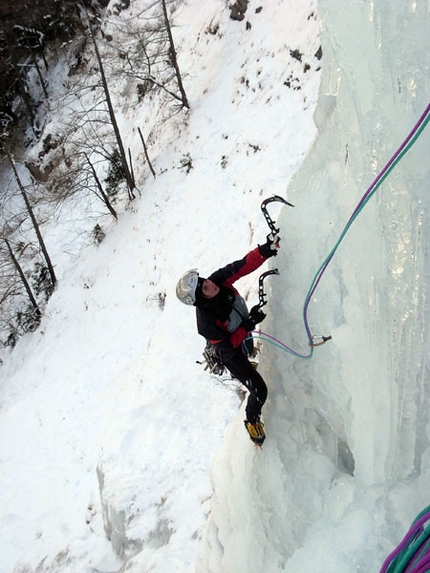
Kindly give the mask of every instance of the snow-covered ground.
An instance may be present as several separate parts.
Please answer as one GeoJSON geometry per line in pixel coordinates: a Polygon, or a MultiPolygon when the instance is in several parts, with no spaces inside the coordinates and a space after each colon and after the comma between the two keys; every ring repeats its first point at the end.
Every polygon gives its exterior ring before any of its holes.
{"type": "MultiPolygon", "coordinates": [[[[127,572],[269,573],[280,571],[299,573],[377,571],[421,508],[429,504],[429,309],[428,224],[429,134],[427,129],[361,214],[333,260],[311,302],[309,313],[313,331],[334,337],[307,362],[263,342],[259,368],[269,385],[269,399],[263,413],[268,437],[263,450],[255,449],[244,431],[241,398],[234,383],[209,376],[198,363],[205,342],[196,334],[193,310],[180,304],[175,297],[176,280],[184,271],[197,266],[203,276],[239,257],[265,238],[268,231],[259,207],[262,198],[275,193],[288,198],[296,208],[271,207],[282,229],[282,250],[275,262],[281,276],[270,278],[268,316],[261,329],[303,352],[308,352],[301,311],[312,277],[336,241],[360,197],[426,108],[429,89],[429,12],[425,2],[377,0],[345,3],[338,0],[250,2],[244,22],[231,21],[226,2],[217,0],[182,2],[174,15],[174,35],[191,109],[154,128],[144,104],[123,100],[120,84],[115,94],[123,112],[121,124],[134,153],[140,196],[109,227],[106,239],[71,258],[68,240],[60,234],[79,212],[62,210],[57,226],[44,229],[59,268],[59,283],[38,331],[23,338],[1,366],[0,471],[1,512],[0,573],[127,572]],[[158,178],[149,176],[136,129],[157,132],[150,153],[158,178]],[[189,174],[180,162],[186,157],[193,161],[189,174]],[[315,56],[322,42],[323,58],[315,56]]],[[[251,304],[257,301],[257,273],[238,283],[251,304]]],[[[137,14],[141,0],[130,8],[137,14]]]]}

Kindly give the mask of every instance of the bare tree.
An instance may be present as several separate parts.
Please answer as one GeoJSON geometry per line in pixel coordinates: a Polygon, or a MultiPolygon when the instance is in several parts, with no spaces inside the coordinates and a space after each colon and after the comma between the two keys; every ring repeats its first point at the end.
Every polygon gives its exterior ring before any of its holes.
{"type": "Polygon", "coordinates": [[[190,108],[184,88],[179,66],[166,4],[157,0],[141,13],[132,19],[117,25],[110,23],[110,27],[115,27],[115,34],[106,33],[110,46],[111,52],[114,54],[112,72],[122,76],[126,75],[138,81],[137,88],[138,95],[140,100],[146,95],[157,89],[163,91],[176,101],[180,102],[181,107],[190,108]]]}
{"type": "Polygon", "coordinates": [[[3,34],[3,39],[8,51],[8,57],[10,68],[13,72],[13,80],[16,85],[16,91],[19,95],[25,107],[26,115],[31,126],[34,128],[34,104],[28,91],[26,84],[25,77],[22,71],[22,67],[18,59],[11,39],[8,34],[3,34]]]}
{"type": "Polygon", "coordinates": [[[14,267],[17,272],[20,279],[27,295],[30,303],[34,311],[36,317],[40,318],[41,314],[40,309],[30,285],[26,277],[23,269],[17,257],[14,252],[10,242],[7,237],[3,237],[3,240],[7,248],[8,253],[11,261],[14,267]]]}
{"type": "Polygon", "coordinates": [[[105,204],[109,211],[116,220],[118,219],[118,215],[111,202],[108,196],[104,190],[96,171],[96,170],[93,164],[86,153],[84,153],[87,163],[90,168],[92,174],[96,185],[96,189],[94,191],[95,195],[105,204]]]}
{"type": "Polygon", "coordinates": [[[135,198],[133,191],[135,188],[135,181],[129,166],[126,155],[114,108],[111,97],[102,60],[96,39],[94,30],[89,19],[88,20],[90,33],[94,48],[99,68],[102,85],[106,100],[110,119],[115,135],[121,159],[122,166],[127,183],[130,200],[131,199],[135,198]]]}
{"type": "Polygon", "coordinates": [[[149,157],[146,144],[142,133],[140,127],[137,129],[143,146],[145,157],[150,169],[152,174],[154,178],[156,178],[156,174],[149,157]]]}
{"type": "Polygon", "coordinates": [[[11,155],[9,155],[9,160],[13,173],[26,207],[27,211],[29,215],[42,252],[50,275],[53,287],[54,287],[57,281],[54,269],[45,243],[37,220],[27,194],[18,174],[17,170],[11,155]]]}
{"type": "Polygon", "coordinates": [[[181,75],[178,63],[177,56],[170,24],[167,12],[166,4],[166,0],[161,0],[162,7],[164,16],[164,20],[168,38],[169,42],[169,54],[172,65],[175,71],[178,87],[180,91],[181,95],[181,99],[184,106],[189,109],[189,105],[188,101],[183,84],[181,75]]]}
{"type": "Polygon", "coordinates": [[[25,263],[28,272],[29,264],[33,264],[32,254],[34,254],[31,244],[20,243],[17,247],[12,244],[13,226],[6,224],[0,234],[0,344],[14,346],[19,336],[26,332],[35,330],[38,326],[42,315],[41,308],[29,279],[20,260],[23,256],[24,252],[28,250],[25,263]]]}

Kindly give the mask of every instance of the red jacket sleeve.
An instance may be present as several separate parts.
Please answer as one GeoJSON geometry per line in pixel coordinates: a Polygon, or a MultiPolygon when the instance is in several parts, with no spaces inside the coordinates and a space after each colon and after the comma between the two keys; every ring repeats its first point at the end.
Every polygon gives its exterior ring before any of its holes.
{"type": "Polygon", "coordinates": [[[234,262],[220,269],[211,275],[209,279],[219,286],[223,285],[230,286],[239,279],[249,274],[261,266],[267,259],[261,255],[258,247],[251,251],[242,259],[234,262]]]}

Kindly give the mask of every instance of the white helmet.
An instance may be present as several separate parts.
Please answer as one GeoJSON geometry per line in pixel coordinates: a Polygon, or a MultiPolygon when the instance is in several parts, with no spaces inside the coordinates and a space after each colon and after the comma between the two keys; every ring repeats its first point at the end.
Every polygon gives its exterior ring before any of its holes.
{"type": "Polygon", "coordinates": [[[197,269],[192,269],[183,274],[183,275],[178,282],[176,288],[176,294],[179,300],[183,303],[187,305],[194,305],[196,298],[196,290],[198,283],[199,275],[197,269]]]}

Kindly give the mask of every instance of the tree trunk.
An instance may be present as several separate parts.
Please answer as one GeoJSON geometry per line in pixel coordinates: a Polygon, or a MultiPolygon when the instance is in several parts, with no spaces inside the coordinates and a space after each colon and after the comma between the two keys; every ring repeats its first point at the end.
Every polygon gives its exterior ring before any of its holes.
{"type": "Polygon", "coordinates": [[[43,78],[37,58],[33,52],[31,52],[31,55],[39,80],[47,105],[49,104],[49,97],[45,83],[43,78]]]}
{"type": "Polygon", "coordinates": [[[52,284],[54,287],[57,281],[53,266],[41,233],[40,228],[25,190],[20,179],[11,155],[9,155],[9,160],[13,170],[15,178],[18,184],[19,188],[32,222],[39,244],[43,254],[51,277],[52,284]]]}
{"type": "Polygon", "coordinates": [[[110,201],[102,186],[100,181],[95,170],[95,169],[86,153],[84,153],[86,159],[90,167],[97,185],[100,195],[103,201],[110,212],[117,221],[118,218],[117,213],[110,201]]]}
{"type": "Polygon", "coordinates": [[[91,38],[94,46],[96,56],[98,63],[104,92],[111,122],[115,135],[118,147],[120,153],[121,161],[128,187],[130,200],[135,198],[133,191],[135,188],[135,182],[130,170],[128,163],[119,128],[116,118],[104,69],[102,61],[95,38],[95,35],[89,19],[88,19],[91,38]]]}
{"type": "Polygon", "coordinates": [[[152,174],[154,178],[156,178],[156,174],[154,169],[149,158],[147,150],[146,144],[141,131],[139,127],[138,128],[138,132],[140,136],[142,143],[146,159],[152,174]]]}
{"type": "MultiPolygon", "coordinates": [[[[47,104],[49,103],[49,98],[46,86],[41,72],[39,64],[37,60],[37,56],[34,51],[30,46],[29,50],[31,59],[33,63],[37,73],[42,90],[47,104]]],[[[26,31],[25,30],[25,34],[29,47],[30,45],[30,40],[26,31]]],[[[42,48],[40,41],[38,41],[39,47],[42,48]]],[[[47,67],[46,59],[45,61],[45,66],[47,67]]]]}
{"type": "Polygon", "coordinates": [[[35,311],[37,317],[40,318],[41,314],[39,307],[34,295],[21,266],[19,262],[15,256],[12,248],[8,240],[4,237],[3,239],[6,245],[11,259],[14,266],[18,273],[26,291],[31,304],[35,311]]]}
{"type": "Polygon", "coordinates": [[[170,46],[169,52],[171,57],[172,63],[175,70],[177,80],[179,89],[181,94],[181,100],[184,106],[188,109],[190,108],[183,84],[178,64],[177,57],[170,25],[167,12],[166,4],[166,0],[161,0],[165,22],[167,32],[170,46]]]}
{"type": "Polygon", "coordinates": [[[33,131],[35,130],[34,121],[34,115],[33,106],[24,81],[22,77],[14,51],[13,47],[10,42],[8,35],[4,33],[4,37],[6,41],[10,58],[10,61],[14,70],[14,73],[18,83],[19,89],[19,94],[27,110],[29,122],[32,127],[33,131]]]}

